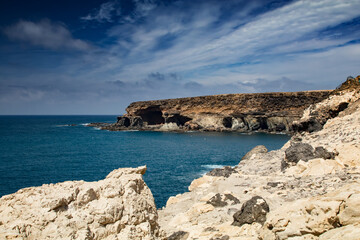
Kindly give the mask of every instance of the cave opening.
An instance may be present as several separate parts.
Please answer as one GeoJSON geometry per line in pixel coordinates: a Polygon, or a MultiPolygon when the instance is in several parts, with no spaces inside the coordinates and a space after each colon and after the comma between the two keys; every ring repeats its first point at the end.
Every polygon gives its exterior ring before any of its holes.
{"type": "Polygon", "coordinates": [[[225,128],[232,128],[232,123],[233,125],[232,121],[232,117],[226,117],[224,118],[223,119],[223,124],[225,128]]]}
{"type": "Polygon", "coordinates": [[[166,121],[168,123],[175,123],[179,126],[182,126],[187,122],[193,119],[190,118],[179,114],[175,114],[172,116],[167,118],[166,121]]]}
{"type": "Polygon", "coordinates": [[[260,129],[265,130],[267,130],[269,128],[267,123],[267,119],[265,118],[258,118],[259,123],[260,125],[260,129]]]}
{"type": "Polygon", "coordinates": [[[136,115],[140,116],[143,120],[145,123],[146,121],[148,125],[153,125],[164,124],[165,122],[165,120],[162,115],[162,112],[159,106],[153,106],[142,110],[141,112],[136,115]]]}

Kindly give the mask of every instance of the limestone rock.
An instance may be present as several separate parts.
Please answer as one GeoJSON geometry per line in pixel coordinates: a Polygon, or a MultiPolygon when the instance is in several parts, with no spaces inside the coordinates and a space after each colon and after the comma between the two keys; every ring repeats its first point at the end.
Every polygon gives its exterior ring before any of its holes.
{"type": "Polygon", "coordinates": [[[254,222],[257,222],[262,224],[264,223],[266,219],[266,215],[269,211],[269,207],[265,200],[261,197],[259,196],[255,196],[243,204],[243,205],[239,211],[235,213],[233,217],[234,219],[233,225],[237,226],[241,226],[244,224],[250,224],[254,222]]]}
{"type": "Polygon", "coordinates": [[[216,168],[207,173],[206,175],[210,176],[223,177],[227,178],[228,177],[233,173],[237,171],[233,168],[229,166],[226,166],[222,168],[216,168]]]}
{"type": "Polygon", "coordinates": [[[96,182],[72,181],[54,184],[45,184],[41,186],[22,189],[13,194],[3,196],[0,200],[0,239],[18,238],[23,239],[120,239],[161,239],[161,234],[157,220],[158,216],[155,204],[151,192],[142,179],[142,175],[146,170],[146,166],[137,168],[118,169],[113,171],[103,180],[96,182]]]}
{"type": "Polygon", "coordinates": [[[268,151],[268,149],[263,145],[259,145],[257,146],[252,149],[247,153],[243,156],[241,160],[248,159],[253,155],[255,154],[262,153],[267,153],[268,151]]]}

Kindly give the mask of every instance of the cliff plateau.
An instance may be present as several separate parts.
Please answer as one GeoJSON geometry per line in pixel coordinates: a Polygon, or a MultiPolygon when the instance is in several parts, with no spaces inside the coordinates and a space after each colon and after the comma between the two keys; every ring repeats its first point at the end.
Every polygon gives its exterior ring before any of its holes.
{"type": "Polygon", "coordinates": [[[312,104],[319,102],[326,98],[330,93],[330,91],[308,91],[306,92],[290,92],[242,94],[231,94],[162,100],[137,102],[132,103],[126,108],[127,113],[123,116],[118,117],[117,123],[108,125],[104,124],[97,125],[101,128],[114,131],[121,130],[135,129],[140,130],[174,131],[186,131],[190,130],[211,131],[238,131],[242,132],[257,131],[280,132],[287,132],[292,131],[292,123],[296,120],[300,119],[305,109],[312,104]]]}

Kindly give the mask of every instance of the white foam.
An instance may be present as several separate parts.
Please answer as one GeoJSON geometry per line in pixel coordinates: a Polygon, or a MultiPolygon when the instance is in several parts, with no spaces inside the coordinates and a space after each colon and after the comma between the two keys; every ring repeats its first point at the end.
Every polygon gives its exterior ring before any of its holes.
{"type": "Polygon", "coordinates": [[[79,125],[86,126],[87,126],[91,123],[83,123],[79,125]]]}
{"type": "Polygon", "coordinates": [[[212,164],[214,165],[209,164],[211,165],[202,165],[200,166],[208,169],[222,168],[224,166],[222,165],[218,165],[212,164]]]}

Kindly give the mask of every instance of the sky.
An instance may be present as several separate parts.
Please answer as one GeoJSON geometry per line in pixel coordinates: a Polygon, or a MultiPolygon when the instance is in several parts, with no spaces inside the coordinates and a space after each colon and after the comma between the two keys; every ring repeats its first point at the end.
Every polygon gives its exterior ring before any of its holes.
{"type": "Polygon", "coordinates": [[[104,0],[71,1],[67,0],[12,0],[0,2],[0,115],[6,115],[123,114],[130,102],[137,101],[186,97],[217,94],[334,89],[349,76],[360,75],[360,0],[295,0],[289,1],[269,0],[104,0]]]}

